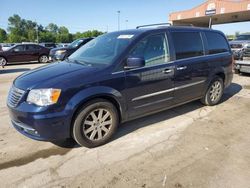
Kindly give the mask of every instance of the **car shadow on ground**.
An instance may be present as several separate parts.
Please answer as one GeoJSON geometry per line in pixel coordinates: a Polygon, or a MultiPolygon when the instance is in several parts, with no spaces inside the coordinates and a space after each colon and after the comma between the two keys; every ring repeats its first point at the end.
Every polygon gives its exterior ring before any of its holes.
{"type": "Polygon", "coordinates": [[[20,68],[10,69],[6,69],[2,68],[4,69],[0,69],[0,74],[6,74],[15,73],[28,71],[31,69],[27,68],[20,68]]]}
{"type": "MultiPolygon", "coordinates": [[[[183,115],[189,112],[191,112],[199,109],[205,106],[198,100],[193,102],[189,103],[167,110],[151,115],[124,123],[120,125],[116,133],[111,141],[109,141],[110,143],[120,138],[137,130],[148,126],[152,126],[153,124],[183,115]]],[[[224,103],[242,90],[242,86],[236,83],[232,83],[225,91],[225,92],[222,98],[221,103],[224,103]]],[[[80,147],[72,140],[74,139],[70,139],[66,141],[53,142],[53,145],[54,144],[60,147],[67,148],[73,148],[80,147]]]]}

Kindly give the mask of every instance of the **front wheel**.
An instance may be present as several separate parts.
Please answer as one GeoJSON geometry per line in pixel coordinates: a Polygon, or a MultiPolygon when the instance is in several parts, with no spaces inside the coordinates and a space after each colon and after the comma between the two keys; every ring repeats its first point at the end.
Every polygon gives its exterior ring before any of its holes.
{"type": "Polygon", "coordinates": [[[118,115],[116,107],[111,103],[105,100],[100,99],[94,100],[87,103],[78,113],[74,122],[73,127],[73,138],[79,145],[91,148],[99,146],[105,144],[112,137],[116,130],[118,125],[119,120],[118,119],[118,115]]]}
{"type": "Polygon", "coordinates": [[[5,67],[3,66],[7,65],[7,61],[4,57],[0,57],[0,66],[5,67]]]}
{"type": "Polygon", "coordinates": [[[222,97],[224,91],[224,87],[223,80],[219,77],[215,77],[217,78],[214,78],[209,87],[205,95],[201,100],[202,103],[208,106],[212,106],[218,104],[222,97]]]}
{"type": "Polygon", "coordinates": [[[41,55],[38,60],[40,64],[41,63],[47,63],[48,61],[48,56],[46,55],[41,55]]]}

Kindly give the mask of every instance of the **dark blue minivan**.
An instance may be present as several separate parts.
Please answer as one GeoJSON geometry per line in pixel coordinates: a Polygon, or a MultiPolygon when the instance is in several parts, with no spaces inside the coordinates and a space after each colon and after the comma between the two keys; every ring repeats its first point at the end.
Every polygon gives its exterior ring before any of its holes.
{"type": "Polygon", "coordinates": [[[63,61],[44,66],[25,73],[15,79],[9,93],[7,102],[13,126],[21,133],[33,139],[50,141],[69,138],[73,138],[78,144],[88,147],[95,147],[106,143],[112,136],[120,123],[157,112],[192,101],[200,99],[206,105],[214,105],[219,103],[225,88],[229,86],[232,80],[233,59],[231,50],[226,38],[222,32],[204,28],[173,26],[168,27],[144,28],[107,33],[92,40],[63,61]]]}

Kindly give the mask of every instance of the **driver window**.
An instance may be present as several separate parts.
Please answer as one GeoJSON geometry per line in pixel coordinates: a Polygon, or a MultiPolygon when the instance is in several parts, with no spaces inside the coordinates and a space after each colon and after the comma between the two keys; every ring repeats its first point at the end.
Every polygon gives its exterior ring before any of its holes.
{"type": "Polygon", "coordinates": [[[161,64],[169,62],[170,58],[169,54],[169,50],[167,42],[165,38],[165,34],[158,34],[156,35],[152,35],[145,38],[140,41],[132,51],[131,51],[129,56],[132,57],[141,57],[145,59],[146,65],[147,66],[149,66],[161,64]]]}
{"type": "Polygon", "coordinates": [[[18,46],[13,49],[15,52],[19,52],[24,51],[24,47],[25,46],[22,45],[18,46]]]}

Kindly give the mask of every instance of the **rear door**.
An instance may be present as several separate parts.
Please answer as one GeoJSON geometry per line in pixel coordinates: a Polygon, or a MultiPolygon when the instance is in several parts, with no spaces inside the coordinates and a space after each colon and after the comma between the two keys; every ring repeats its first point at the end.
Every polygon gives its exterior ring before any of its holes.
{"type": "Polygon", "coordinates": [[[175,104],[183,103],[193,99],[201,97],[205,87],[205,83],[209,75],[209,65],[206,59],[203,40],[202,33],[198,31],[180,30],[178,31],[174,31],[170,32],[172,43],[175,53],[175,59],[174,63],[176,67],[175,72],[174,84],[175,86],[174,96],[175,98],[175,104]]]}
{"type": "Polygon", "coordinates": [[[168,43],[166,39],[166,33],[156,34],[150,35],[146,37],[136,44],[135,48],[130,52],[129,57],[142,57],[145,59],[146,63],[145,67],[125,71],[126,79],[126,92],[128,109],[130,118],[136,117],[142,115],[153,112],[157,110],[161,110],[172,105],[173,103],[173,86],[174,67],[173,63],[170,63],[168,43]]]}
{"type": "Polygon", "coordinates": [[[26,45],[26,49],[27,61],[37,61],[39,57],[39,49],[41,49],[39,46],[35,45],[26,45]]]}

